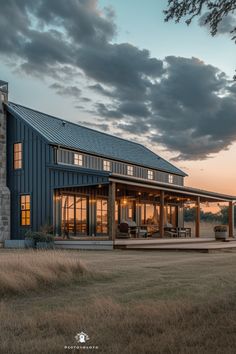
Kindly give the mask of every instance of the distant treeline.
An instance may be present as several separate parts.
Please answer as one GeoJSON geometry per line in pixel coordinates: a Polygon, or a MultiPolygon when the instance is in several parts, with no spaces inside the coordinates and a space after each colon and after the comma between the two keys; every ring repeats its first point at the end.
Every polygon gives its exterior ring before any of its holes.
{"type": "MultiPolygon", "coordinates": [[[[211,222],[217,222],[221,224],[227,224],[228,222],[228,207],[221,207],[219,212],[217,213],[208,212],[200,211],[200,217],[202,221],[211,222]]],[[[184,215],[184,219],[186,222],[190,222],[195,221],[196,216],[196,208],[194,207],[192,208],[188,208],[190,209],[185,208],[184,215]]],[[[235,226],[236,224],[236,208],[234,208],[234,214],[235,226]]]]}

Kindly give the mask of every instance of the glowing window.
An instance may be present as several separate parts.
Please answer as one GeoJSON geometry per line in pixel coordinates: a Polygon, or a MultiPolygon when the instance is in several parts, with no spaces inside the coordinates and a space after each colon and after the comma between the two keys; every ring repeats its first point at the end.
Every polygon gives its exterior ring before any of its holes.
{"type": "Polygon", "coordinates": [[[18,143],[14,144],[14,169],[21,169],[22,167],[22,143],[18,143]]]}
{"type": "Polygon", "coordinates": [[[154,178],[154,174],[152,170],[148,170],[148,179],[153,180],[154,178]]]}
{"type": "Polygon", "coordinates": [[[79,166],[83,166],[83,155],[75,153],[74,156],[74,164],[79,166]]]}
{"type": "Polygon", "coordinates": [[[104,160],[103,163],[103,170],[108,171],[112,170],[111,169],[111,166],[110,161],[104,160]]]}
{"type": "Polygon", "coordinates": [[[133,166],[128,165],[127,168],[127,175],[133,176],[134,172],[133,166]]]}
{"type": "Polygon", "coordinates": [[[20,199],[21,205],[21,226],[30,226],[31,224],[31,208],[30,195],[21,195],[20,199]]]}
{"type": "Polygon", "coordinates": [[[173,175],[169,174],[168,179],[169,183],[173,183],[174,182],[173,177],[173,175]]]}

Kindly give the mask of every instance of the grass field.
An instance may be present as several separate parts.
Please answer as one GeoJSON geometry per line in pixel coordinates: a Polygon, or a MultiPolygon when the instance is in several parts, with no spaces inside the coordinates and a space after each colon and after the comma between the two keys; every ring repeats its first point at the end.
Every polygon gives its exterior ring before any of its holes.
{"type": "Polygon", "coordinates": [[[203,254],[193,253],[170,253],[123,251],[104,252],[87,251],[79,252],[71,251],[57,252],[53,251],[32,253],[31,251],[13,251],[0,250],[0,257],[0,354],[46,354],[75,353],[79,352],[116,353],[184,353],[188,354],[197,353],[236,353],[236,253],[203,254]],[[65,346],[79,346],[74,337],[81,330],[90,336],[85,346],[94,346],[99,348],[94,350],[82,349],[64,349],[65,346]],[[9,275],[11,285],[16,278],[17,289],[6,286],[9,275]],[[5,288],[1,288],[4,280],[5,288]]]}

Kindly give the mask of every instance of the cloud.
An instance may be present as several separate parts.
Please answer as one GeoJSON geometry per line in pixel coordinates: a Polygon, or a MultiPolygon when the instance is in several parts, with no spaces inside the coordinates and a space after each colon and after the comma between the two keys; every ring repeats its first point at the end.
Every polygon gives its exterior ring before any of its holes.
{"type": "Polygon", "coordinates": [[[79,98],[81,94],[81,90],[79,89],[75,86],[64,86],[60,84],[56,83],[53,84],[49,86],[49,87],[56,90],[56,93],[63,96],[67,96],[75,98],[79,98]]]}
{"type": "MultiPolygon", "coordinates": [[[[80,103],[89,104],[90,113],[95,114],[101,118],[99,123],[92,124],[92,126],[105,131],[115,129],[121,136],[144,141],[150,147],[164,147],[175,154],[175,160],[189,160],[204,159],[228,148],[236,139],[235,113],[236,109],[235,86],[218,68],[206,64],[197,58],[167,57],[162,60],[152,57],[147,49],[141,49],[129,43],[115,43],[116,32],[115,15],[111,8],[99,9],[97,0],[37,0],[12,0],[1,3],[0,22],[0,33],[8,34],[0,37],[0,55],[8,62],[31,76],[54,79],[54,83],[49,86],[58,94],[78,100],[76,107],[81,107],[80,103]],[[88,91],[93,92],[94,98],[88,97],[88,91]],[[15,20],[10,22],[10,17],[15,20]]],[[[219,31],[227,32],[234,22],[228,15],[221,24],[219,31]]]]}

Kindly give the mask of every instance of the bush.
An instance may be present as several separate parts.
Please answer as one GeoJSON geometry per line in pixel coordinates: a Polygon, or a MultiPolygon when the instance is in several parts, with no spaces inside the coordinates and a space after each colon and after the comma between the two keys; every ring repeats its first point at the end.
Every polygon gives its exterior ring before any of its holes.
{"type": "Polygon", "coordinates": [[[47,243],[55,241],[54,240],[54,236],[50,234],[47,234],[43,232],[32,231],[28,231],[25,235],[25,238],[28,239],[33,240],[35,243],[40,242],[47,242],[47,243]]]}

